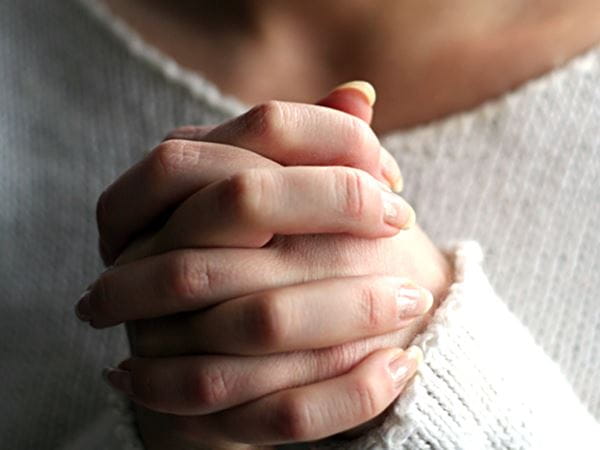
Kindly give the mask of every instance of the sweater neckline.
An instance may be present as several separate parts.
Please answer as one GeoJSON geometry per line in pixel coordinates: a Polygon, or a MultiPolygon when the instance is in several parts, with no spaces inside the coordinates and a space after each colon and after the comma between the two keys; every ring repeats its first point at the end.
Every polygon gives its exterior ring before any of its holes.
{"type": "MultiPolygon", "coordinates": [[[[163,75],[168,82],[184,88],[195,98],[205,103],[226,115],[232,116],[239,115],[251,107],[234,96],[225,93],[201,72],[188,69],[178,63],[174,59],[146,41],[122,19],[111,12],[101,0],[78,0],[107,33],[112,34],[132,55],[163,75]]],[[[596,45],[570,59],[566,63],[547,72],[538,77],[525,81],[509,91],[485,101],[474,107],[408,128],[391,130],[380,135],[382,142],[392,144],[407,137],[414,137],[424,134],[429,134],[435,130],[445,131],[450,127],[456,127],[468,133],[479,118],[491,119],[501,111],[512,108],[520,98],[528,94],[554,88],[571,75],[600,70],[600,45],[596,45]]]]}

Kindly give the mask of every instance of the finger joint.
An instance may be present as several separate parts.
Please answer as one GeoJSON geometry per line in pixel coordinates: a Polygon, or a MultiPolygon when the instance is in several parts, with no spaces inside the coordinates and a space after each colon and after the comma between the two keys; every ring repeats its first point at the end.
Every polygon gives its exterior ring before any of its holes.
{"type": "Polygon", "coordinates": [[[269,352],[276,351],[284,346],[288,339],[288,330],[286,309],[280,297],[266,292],[249,305],[246,315],[247,319],[246,321],[248,341],[254,342],[260,352],[269,352]]]}
{"type": "Polygon", "coordinates": [[[381,412],[383,406],[381,400],[380,395],[378,395],[378,384],[374,377],[364,376],[356,379],[351,387],[349,391],[349,399],[348,406],[354,410],[357,411],[360,419],[365,420],[372,418],[381,412]]]}
{"type": "Polygon", "coordinates": [[[311,438],[311,432],[314,433],[313,426],[313,418],[311,417],[309,405],[303,398],[297,395],[289,395],[281,400],[276,416],[275,425],[275,432],[282,440],[297,442],[306,440],[311,438]]]}
{"type": "Polygon", "coordinates": [[[269,216],[269,211],[272,206],[268,196],[272,190],[270,179],[266,171],[262,170],[247,170],[237,173],[228,179],[229,198],[227,200],[234,212],[234,216],[236,220],[240,220],[246,224],[261,228],[261,224],[266,221],[265,217],[269,216]]]}
{"type": "Polygon", "coordinates": [[[283,136],[282,130],[284,121],[284,116],[281,103],[276,101],[268,101],[253,108],[241,117],[242,125],[250,136],[250,140],[272,141],[283,136]]]}
{"type": "Polygon", "coordinates": [[[229,396],[230,390],[230,383],[224,371],[216,367],[207,367],[200,371],[195,373],[192,378],[189,389],[189,398],[192,398],[197,407],[202,409],[205,414],[213,411],[226,402],[229,396]]]}
{"type": "Polygon", "coordinates": [[[163,142],[154,149],[150,156],[151,167],[153,167],[158,181],[164,181],[165,178],[170,180],[197,163],[199,157],[199,153],[189,145],[186,141],[178,139],[172,139],[163,142]]]}
{"type": "Polygon", "coordinates": [[[386,312],[384,307],[383,309],[382,301],[379,296],[379,292],[374,285],[366,285],[358,287],[358,296],[359,322],[362,323],[365,330],[372,333],[380,331],[385,324],[386,320],[386,312]]]}
{"type": "Polygon", "coordinates": [[[348,218],[357,220],[363,217],[365,209],[365,184],[363,179],[357,170],[340,169],[336,169],[333,173],[335,180],[335,186],[338,186],[338,202],[340,211],[348,218]]]}
{"type": "Polygon", "coordinates": [[[184,309],[192,309],[197,307],[198,299],[208,296],[214,291],[215,279],[216,276],[209,262],[192,254],[191,252],[180,252],[177,256],[171,258],[167,264],[167,274],[165,278],[168,285],[167,290],[177,299],[183,303],[180,306],[184,309]]]}

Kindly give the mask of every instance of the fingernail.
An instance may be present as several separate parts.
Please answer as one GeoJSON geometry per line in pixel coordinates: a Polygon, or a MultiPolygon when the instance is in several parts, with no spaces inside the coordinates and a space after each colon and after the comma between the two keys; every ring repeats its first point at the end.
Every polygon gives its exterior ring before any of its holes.
{"type": "Polygon", "coordinates": [[[375,180],[383,191],[389,192],[391,193],[393,192],[391,188],[391,187],[384,183],[379,180],[375,180]]]}
{"type": "Polygon", "coordinates": [[[125,370],[112,368],[105,368],[102,373],[103,378],[107,383],[111,387],[118,391],[127,395],[133,395],[131,376],[130,372],[125,370]]]}
{"type": "Polygon", "coordinates": [[[394,192],[398,193],[402,191],[404,186],[403,176],[402,175],[401,170],[397,162],[389,152],[382,147],[380,153],[380,162],[382,174],[388,182],[391,188],[394,192]]]}
{"type": "Polygon", "coordinates": [[[358,91],[363,94],[369,106],[373,106],[376,100],[376,92],[374,88],[369,82],[357,80],[341,84],[332,90],[336,91],[344,89],[353,89],[358,91]]]}
{"type": "Polygon", "coordinates": [[[75,314],[81,321],[88,322],[91,320],[91,307],[89,297],[91,290],[88,288],[81,296],[78,301],[75,307],[75,314]]]}
{"type": "Polygon", "coordinates": [[[415,374],[423,359],[422,351],[417,347],[412,346],[405,351],[395,355],[389,363],[388,368],[391,377],[396,388],[400,388],[415,374]]]}
{"type": "Polygon", "coordinates": [[[399,319],[408,319],[425,314],[430,309],[433,304],[433,295],[428,290],[410,282],[402,279],[400,286],[396,289],[396,302],[398,306],[399,319]]]}
{"type": "Polygon", "coordinates": [[[398,195],[384,190],[382,190],[383,210],[384,222],[399,229],[408,229],[415,225],[415,213],[412,207],[398,195]]]}

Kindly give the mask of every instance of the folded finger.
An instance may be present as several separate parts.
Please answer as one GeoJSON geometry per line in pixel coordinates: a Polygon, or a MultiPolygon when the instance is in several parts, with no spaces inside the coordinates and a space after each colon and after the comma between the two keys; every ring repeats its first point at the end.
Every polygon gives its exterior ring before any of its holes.
{"type": "Polygon", "coordinates": [[[97,204],[97,220],[103,257],[107,264],[112,264],[119,253],[135,234],[146,228],[162,214],[170,211],[195,192],[217,180],[226,178],[241,170],[256,168],[271,168],[280,167],[278,164],[252,152],[228,145],[173,139],[159,145],[145,158],[127,171],[102,193],[97,204]]]}
{"type": "MultiPolygon", "coordinates": [[[[195,191],[214,181],[246,168],[281,164],[286,165],[343,165],[361,168],[388,182],[396,191],[402,178],[397,164],[391,155],[380,147],[376,137],[364,121],[343,112],[318,106],[272,102],[255,108],[242,116],[220,126],[199,126],[183,127],[174,131],[142,161],[127,171],[101,195],[96,209],[102,257],[110,265],[130,239],[195,191]],[[286,110],[287,114],[279,115],[280,111],[286,110]],[[201,139],[208,142],[193,142],[201,139]],[[231,144],[223,146],[213,144],[231,144]],[[219,169],[224,165],[225,171],[219,169]]],[[[321,101],[364,115],[363,109],[371,109],[360,90],[343,85],[321,101]]]]}
{"type": "MultiPolygon", "coordinates": [[[[212,421],[223,436],[233,441],[254,444],[276,444],[316,440],[339,433],[365,423],[382,413],[401,392],[411,377],[415,374],[422,359],[422,353],[415,346],[405,352],[398,349],[385,349],[374,352],[347,374],[321,382],[275,393],[250,403],[214,414],[212,421]]],[[[192,431],[194,419],[188,418],[192,431]]]]}
{"type": "Polygon", "coordinates": [[[201,247],[262,247],[276,234],[342,233],[365,238],[389,237],[414,224],[414,210],[401,197],[386,189],[368,174],[360,170],[342,167],[289,167],[270,170],[251,170],[242,172],[212,185],[190,197],[173,214],[166,224],[151,242],[153,254],[180,248],[201,247]]]}
{"type": "Polygon", "coordinates": [[[266,291],[223,302],[205,311],[183,316],[179,315],[157,321],[138,322],[136,326],[136,351],[140,354],[165,355],[212,353],[239,355],[256,355],[322,348],[328,347],[405,328],[412,320],[425,314],[433,303],[432,295],[426,290],[403,278],[376,276],[362,276],[315,281],[266,291]]]}
{"type": "Polygon", "coordinates": [[[295,266],[285,267],[277,258],[277,254],[269,249],[253,250],[226,249],[218,250],[184,250],[146,258],[114,268],[103,273],[77,303],[76,312],[80,319],[87,321],[94,327],[101,328],[127,321],[156,317],[205,308],[223,300],[274,287],[296,283],[303,275],[303,269],[295,266]]]}
{"type": "MultiPolygon", "coordinates": [[[[335,88],[324,97],[314,104],[324,106],[350,114],[370,124],[373,114],[373,108],[376,98],[376,93],[374,88],[370,83],[358,80],[345,83],[340,85],[335,88]]],[[[175,139],[203,140],[209,132],[216,128],[216,125],[187,125],[171,130],[164,140],[175,139]]]]}
{"type": "MultiPolygon", "coordinates": [[[[376,98],[376,91],[370,83],[363,81],[352,81],[338,86],[327,95],[316,103],[316,105],[323,106],[347,113],[364,121],[365,123],[370,124],[373,116],[373,108],[376,98]]],[[[397,163],[391,154],[381,147],[380,162],[382,173],[394,191],[399,192],[402,190],[403,182],[402,176],[397,163]]],[[[173,131],[168,138],[191,139],[201,140],[206,138],[209,132],[216,128],[213,126],[209,127],[203,126],[187,126],[173,131]]],[[[284,161],[278,161],[284,164],[284,161]]]]}
{"type": "Polygon", "coordinates": [[[338,86],[334,89],[325,97],[318,101],[316,105],[324,106],[345,112],[359,118],[369,124],[371,123],[373,115],[373,106],[376,100],[376,93],[374,88],[370,83],[363,81],[352,81],[338,86]]]}
{"type": "Polygon", "coordinates": [[[380,154],[381,146],[376,135],[366,122],[350,114],[327,107],[297,103],[270,101],[253,108],[246,113],[213,129],[203,138],[207,141],[227,144],[251,150],[270,159],[280,162],[285,165],[342,165],[359,168],[368,172],[383,182],[389,182],[382,170],[380,154]]]}
{"type": "Polygon", "coordinates": [[[346,373],[373,351],[400,344],[397,332],[317,350],[293,352],[253,357],[222,355],[202,355],[171,357],[133,357],[121,363],[117,369],[107,369],[111,386],[128,395],[135,395],[135,400],[146,407],[156,411],[181,415],[205,415],[249,402],[275,392],[322,381],[346,373]]]}

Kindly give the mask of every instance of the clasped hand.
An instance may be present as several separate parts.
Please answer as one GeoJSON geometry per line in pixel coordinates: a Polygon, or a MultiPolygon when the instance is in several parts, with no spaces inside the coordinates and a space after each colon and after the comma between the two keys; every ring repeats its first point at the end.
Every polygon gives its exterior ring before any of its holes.
{"type": "Polygon", "coordinates": [[[362,85],[339,87],[317,105],[269,102],[217,127],[186,127],[178,130],[108,188],[97,203],[102,256],[111,267],[96,280],[77,305],[78,316],[98,329],[127,322],[133,356],[105,374],[110,383],[138,405],[138,425],[148,449],[183,446],[232,448],[236,443],[265,444],[314,440],[345,431],[376,418],[398,396],[416,370],[421,355],[417,348],[402,351],[425,325],[435,300],[442,297],[450,281],[448,262],[415,223],[415,213],[408,203],[388,188],[402,182],[399,168],[368,125],[372,111],[362,85]]]}

